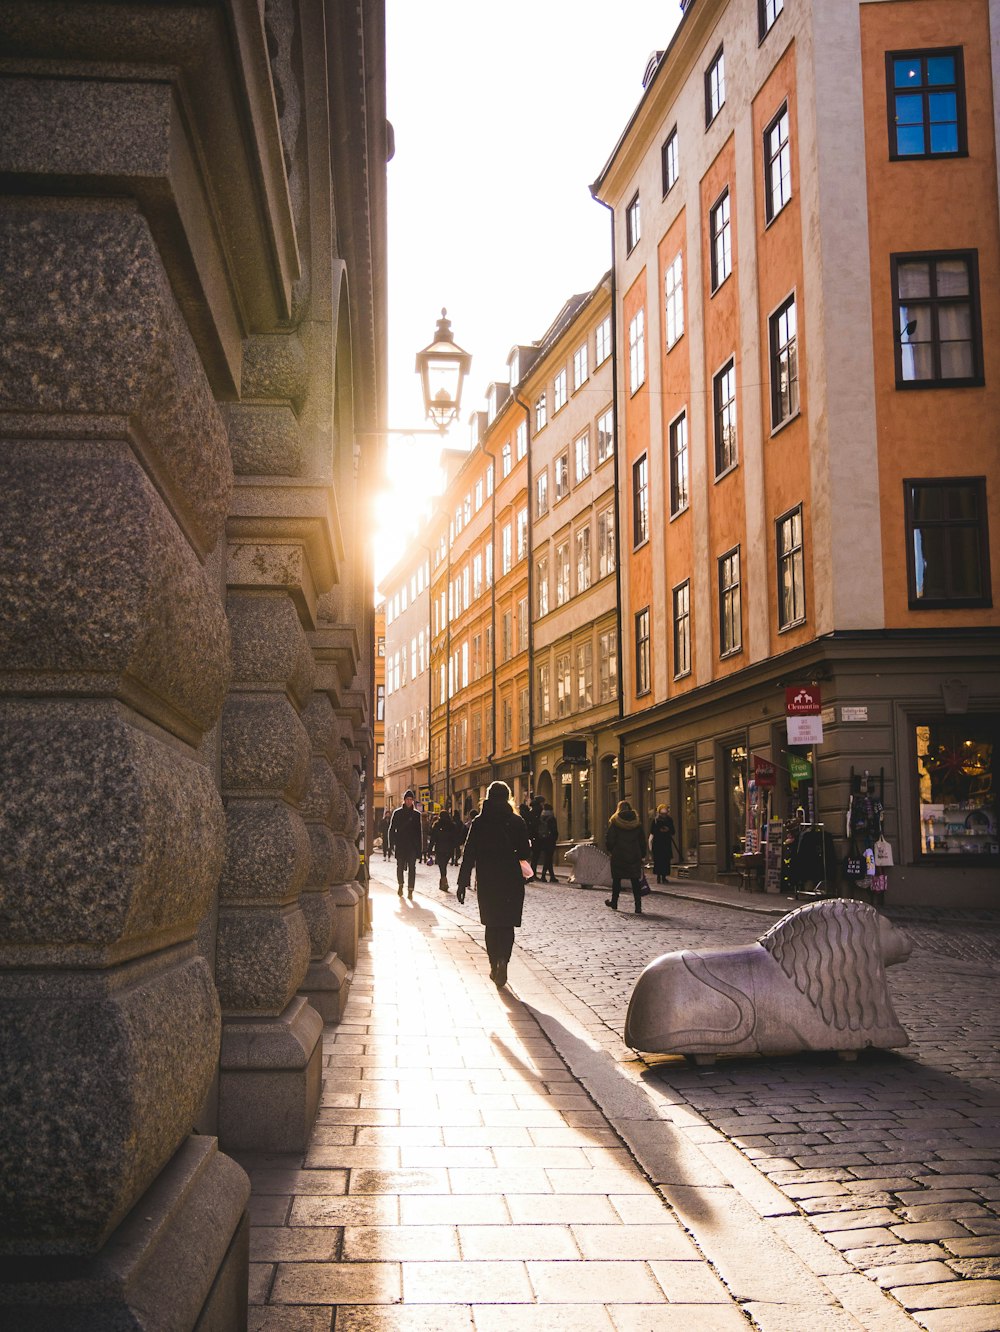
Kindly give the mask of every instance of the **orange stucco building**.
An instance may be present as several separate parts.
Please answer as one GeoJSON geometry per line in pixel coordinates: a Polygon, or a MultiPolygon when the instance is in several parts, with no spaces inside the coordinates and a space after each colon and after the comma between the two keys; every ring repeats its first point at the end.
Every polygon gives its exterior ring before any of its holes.
{"type": "Polygon", "coordinates": [[[647,821],[657,803],[671,804],[687,864],[704,879],[757,870],[775,891],[790,884],[787,848],[809,831],[825,852],[817,877],[827,891],[890,893],[892,901],[992,905],[1000,882],[997,781],[1000,704],[998,585],[1000,360],[1000,244],[995,93],[1000,5],[981,0],[701,0],[688,4],[668,48],[650,59],[642,98],[592,191],[613,212],[622,576],[622,783],[647,821]],[[874,874],[844,876],[843,865],[881,839],[892,849],[886,884],[874,874]],[[807,691],[820,708],[815,724],[788,727],[785,693],[807,691]],[[784,870],[768,874],[767,833],[784,841],[784,870]]]}

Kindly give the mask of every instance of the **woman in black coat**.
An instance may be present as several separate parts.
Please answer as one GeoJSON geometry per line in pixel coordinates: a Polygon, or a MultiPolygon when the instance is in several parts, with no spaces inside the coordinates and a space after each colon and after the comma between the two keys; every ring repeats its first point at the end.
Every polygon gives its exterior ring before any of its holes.
{"type": "Polygon", "coordinates": [[[527,828],[522,818],[515,812],[509,787],[504,782],[496,781],[490,785],[481,811],[471,824],[458,877],[457,900],[462,904],[475,867],[480,918],[485,927],[486,948],[491,964],[490,977],[500,989],[506,984],[508,963],[512,952],[515,928],[521,924],[524,895],[524,879],[519,860],[528,860],[530,852],[527,828]]]}
{"type": "Polygon", "coordinates": [[[649,844],[658,883],[669,882],[676,831],[674,822],[666,805],[660,805],[650,827],[649,844]]]}
{"type": "Polygon", "coordinates": [[[610,821],[606,836],[606,847],[609,854],[612,880],[612,897],[606,901],[606,905],[617,911],[622,879],[627,877],[631,882],[636,914],[642,914],[641,901],[641,883],[645,843],[639,818],[627,801],[620,801],[610,821]]]}

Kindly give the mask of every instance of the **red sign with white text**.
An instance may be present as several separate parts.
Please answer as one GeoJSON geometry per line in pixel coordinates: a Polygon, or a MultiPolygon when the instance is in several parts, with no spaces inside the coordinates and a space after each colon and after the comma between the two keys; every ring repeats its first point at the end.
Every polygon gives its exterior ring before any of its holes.
{"type": "Polygon", "coordinates": [[[786,716],[817,716],[821,714],[821,692],[818,684],[809,686],[792,686],[786,688],[786,716]]]}

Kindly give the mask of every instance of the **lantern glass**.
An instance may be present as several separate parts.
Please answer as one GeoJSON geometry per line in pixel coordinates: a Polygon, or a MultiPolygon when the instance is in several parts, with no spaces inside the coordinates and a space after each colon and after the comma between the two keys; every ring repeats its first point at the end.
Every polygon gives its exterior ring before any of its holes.
{"type": "Polygon", "coordinates": [[[463,383],[471,364],[471,356],[456,344],[451,335],[451,325],[446,316],[446,310],[442,310],[442,316],[437,325],[434,341],[416,355],[416,369],[420,373],[426,414],[443,433],[459,413],[463,383]]]}

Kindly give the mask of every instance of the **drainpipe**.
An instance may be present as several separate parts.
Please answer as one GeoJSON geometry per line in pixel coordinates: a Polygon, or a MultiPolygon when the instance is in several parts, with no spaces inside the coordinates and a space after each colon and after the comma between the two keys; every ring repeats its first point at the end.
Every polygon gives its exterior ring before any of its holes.
{"type": "Polygon", "coordinates": [[[487,756],[491,780],[495,780],[495,765],[497,722],[496,709],[497,695],[495,661],[496,657],[496,590],[497,576],[495,554],[496,498],[498,482],[496,455],[486,446],[485,438],[479,442],[484,454],[489,457],[493,465],[493,484],[490,498],[491,502],[490,539],[492,576],[490,585],[491,601],[490,623],[491,627],[491,725],[490,750],[487,756]]]}
{"type": "Polygon", "coordinates": [[[533,736],[534,714],[534,674],[533,595],[534,580],[533,575],[533,526],[531,515],[533,496],[532,438],[529,405],[516,393],[511,394],[525,413],[527,448],[527,549],[526,556],[528,563],[528,674],[529,714],[528,744],[529,748],[529,794],[534,794],[534,753],[533,736]]]}
{"type": "Polygon", "coordinates": [[[450,775],[450,707],[453,683],[451,655],[451,624],[454,607],[452,596],[451,575],[451,543],[449,539],[446,561],[447,603],[446,647],[447,669],[445,675],[445,700],[446,722],[445,747],[445,787],[443,804],[450,808],[451,804],[450,775]]]}
{"type": "MultiPolygon", "coordinates": [[[[617,277],[615,215],[613,206],[593,196],[599,204],[609,210],[611,226],[611,339],[614,440],[614,507],[616,558],[616,630],[618,638],[617,666],[618,710],[619,722],[624,718],[624,643],[622,629],[622,592],[620,502],[620,447],[618,372],[617,277]]],[[[618,800],[625,799],[625,745],[623,736],[619,734],[618,800]]]]}

